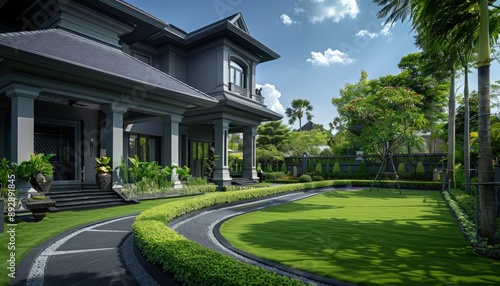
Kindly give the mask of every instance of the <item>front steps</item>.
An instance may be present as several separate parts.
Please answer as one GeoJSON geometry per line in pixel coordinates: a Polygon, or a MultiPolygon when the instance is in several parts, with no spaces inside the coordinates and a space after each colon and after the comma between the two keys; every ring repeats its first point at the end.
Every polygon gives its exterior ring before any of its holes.
{"type": "Polygon", "coordinates": [[[136,201],[128,200],[113,190],[85,189],[67,189],[53,188],[46,195],[56,202],[55,206],[55,210],[59,211],[64,210],[76,210],[102,208],[113,206],[124,205],[132,203],[136,203],[136,201]]]}

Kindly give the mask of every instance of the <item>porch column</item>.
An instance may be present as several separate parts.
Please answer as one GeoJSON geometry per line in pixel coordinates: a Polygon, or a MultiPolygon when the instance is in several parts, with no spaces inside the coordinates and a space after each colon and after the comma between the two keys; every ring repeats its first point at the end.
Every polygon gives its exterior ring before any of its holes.
{"type": "Polygon", "coordinates": [[[179,166],[180,159],[179,144],[179,124],[182,120],[182,116],[178,115],[170,115],[162,117],[163,123],[163,131],[162,154],[162,160],[164,166],[170,166],[175,165],[179,166]]]}
{"type": "Polygon", "coordinates": [[[256,127],[245,127],[243,130],[243,178],[248,178],[258,180],[256,169],[256,127]]]}
{"type": "Polygon", "coordinates": [[[228,168],[228,141],[229,125],[230,121],[225,119],[214,120],[215,138],[215,152],[218,157],[215,168],[214,173],[213,181],[220,186],[227,186],[231,184],[231,180],[230,174],[228,168]]]}
{"type": "Polygon", "coordinates": [[[0,158],[8,158],[7,151],[8,153],[7,146],[11,144],[10,143],[10,136],[9,136],[6,124],[7,120],[6,117],[6,113],[7,115],[9,105],[6,103],[0,102],[0,134],[4,134],[4,135],[0,140],[0,158]]]}
{"type": "Polygon", "coordinates": [[[10,161],[18,163],[30,159],[30,154],[34,152],[34,99],[40,94],[40,89],[35,87],[18,84],[12,84],[5,88],[6,95],[11,98],[11,132],[10,161]]]}
{"type": "MultiPolygon", "coordinates": [[[[128,107],[121,104],[109,104],[101,106],[101,110],[106,114],[106,123],[104,132],[105,136],[106,150],[106,156],[111,157],[111,164],[113,169],[119,166],[121,162],[121,158],[124,154],[123,149],[123,140],[124,136],[123,131],[123,114],[127,111],[128,107]]],[[[121,188],[120,177],[119,169],[113,172],[113,188],[121,188]]]]}

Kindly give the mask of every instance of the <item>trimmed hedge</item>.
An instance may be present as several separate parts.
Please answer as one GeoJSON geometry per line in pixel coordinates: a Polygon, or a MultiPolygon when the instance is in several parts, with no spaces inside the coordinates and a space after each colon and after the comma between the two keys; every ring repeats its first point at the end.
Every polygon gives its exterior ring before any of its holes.
{"type": "Polygon", "coordinates": [[[339,183],[344,186],[346,182],[322,181],[314,182],[244,190],[237,192],[226,192],[208,193],[202,196],[193,197],[180,202],[173,202],[149,209],[138,216],[132,226],[137,246],[150,263],[161,265],[164,271],[173,274],[174,279],[185,285],[305,285],[304,283],[234,259],[204,247],[185,238],[166,226],[167,222],[182,215],[208,207],[221,204],[229,203],[288,192],[324,187],[330,187],[339,183]]]}
{"type": "MultiPolygon", "coordinates": [[[[400,188],[415,189],[425,189],[440,190],[442,186],[441,182],[417,181],[399,181],[400,188]]],[[[361,187],[371,187],[374,181],[372,180],[351,180],[352,186],[361,187]]],[[[397,188],[396,180],[380,180],[380,187],[384,187],[397,188]]],[[[375,182],[374,186],[375,188],[379,182],[375,182]]]]}

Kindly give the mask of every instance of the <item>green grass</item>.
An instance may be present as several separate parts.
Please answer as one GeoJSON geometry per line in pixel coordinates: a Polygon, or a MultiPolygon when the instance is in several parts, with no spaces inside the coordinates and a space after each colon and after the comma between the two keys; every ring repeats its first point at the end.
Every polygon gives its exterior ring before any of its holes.
{"type": "Polygon", "coordinates": [[[468,244],[461,233],[438,191],[410,191],[404,190],[401,196],[397,190],[387,190],[373,191],[363,190],[361,191],[333,191],[307,199],[243,215],[232,219],[222,225],[221,232],[234,246],[252,254],[295,268],[304,270],[328,277],[361,285],[500,285],[500,261],[479,257],[468,244]]]}
{"type": "MultiPolygon", "coordinates": [[[[31,216],[31,213],[24,215],[17,216],[17,224],[15,234],[15,251],[17,265],[21,261],[24,256],[32,249],[46,240],[60,233],[89,223],[131,214],[139,213],[152,207],[156,206],[177,200],[181,200],[185,198],[169,198],[167,199],[162,199],[141,201],[139,204],[134,204],[93,210],[77,211],[67,211],[51,213],[47,213],[46,217],[41,222],[26,222],[21,219],[26,216],[31,216]]],[[[2,269],[0,277],[0,285],[7,285],[10,279],[7,275],[8,271],[5,270],[8,265],[7,261],[10,250],[8,250],[9,236],[6,232],[8,229],[7,225],[8,221],[4,216],[5,228],[4,233],[0,234],[0,268],[2,269]]]]}

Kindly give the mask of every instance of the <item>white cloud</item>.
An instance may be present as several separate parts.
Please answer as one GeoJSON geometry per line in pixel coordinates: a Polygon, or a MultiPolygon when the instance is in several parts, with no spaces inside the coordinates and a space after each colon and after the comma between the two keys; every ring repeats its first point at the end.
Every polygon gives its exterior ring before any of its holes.
{"type": "Polygon", "coordinates": [[[285,26],[291,26],[291,25],[299,23],[299,22],[294,20],[289,16],[286,14],[282,14],[280,17],[280,19],[285,26]]]}
{"type": "Polygon", "coordinates": [[[378,37],[378,34],[376,33],[371,33],[367,30],[362,30],[358,31],[355,35],[356,37],[365,38],[367,37],[371,39],[378,37]]]}
{"type": "Polygon", "coordinates": [[[263,86],[258,84],[256,84],[256,88],[262,88],[261,94],[265,97],[265,99],[264,103],[269,109],[282,115],[285,115],[285,110],[283,106],[280,102],[279,100],[281,96],[281,92],[280,92],[276,89],[274,85],[268,84],[267,83],[263,86]]]}
{"type": "Polygon", "coordinates": [[[347,17],[355,19],[359,12],[359,8],[356,0],[301,0],[296,3],[295,8],[295,13],[300,14],[305,13],[311,23],[320,23],[326,20],[331,20],[334,22],[338,22],[342,20],[347,17]]]}
{"type": "Polygon", "coordinates": [[[333,64],[340,64],[345,65],[355,62],[348,55],[338,50],[333,50],[329,48],[323,53],[319,52],[311,52],[311,58],[305,60],[315,66],[323,66],[327,67],[333,64]]]}
{"type": "Polygon", "coordinates": [[[390,24],[385,24],[387,25],[381,24],[381,26],[380,30],[372,32],[371,32],[367,30],[361,30],[356,33],[355,36],[361,38],[369,38],[371,39],[376,38],[380,36],[383,36],[387,37],[391,35],[392,34],[390,30],[392,27],[392,25],[390,24]]]}

